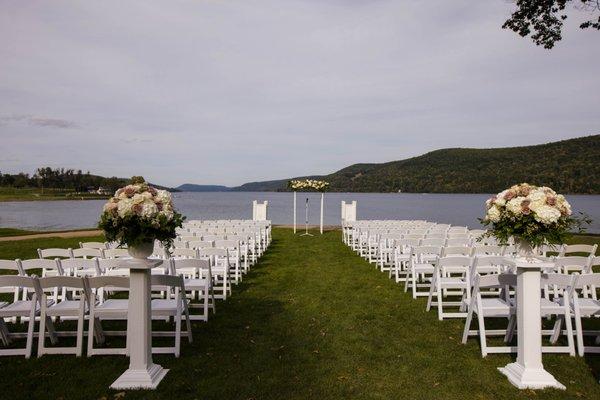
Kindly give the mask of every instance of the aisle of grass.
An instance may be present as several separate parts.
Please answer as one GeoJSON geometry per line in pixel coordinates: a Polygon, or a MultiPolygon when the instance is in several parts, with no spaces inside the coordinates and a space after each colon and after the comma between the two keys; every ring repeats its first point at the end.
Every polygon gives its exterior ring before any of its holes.
{"type": "MultiPolygon", "coordinates": [[[[463,321],[438,321],[434,313],[425,313],[424,300],[415,301],[383,274],[354,254],[341,243],[340,231],[326,232],[323,236],[295,237],[289,229],[274,229],[274,241],[264,258],[234,291],[233,295],[226,303],[218,303],[216,315],[207,323],[194,323],[194,344],[183,341],[182,357],[156,356],[155,360],[171,370],[156,392],[127,392],[124,398],[157,399],[393,399],[525,399],[600,398],[600,355],[576,359],[565,355],[549,355],[544,357],[546,368],[567,386],[567,391],[517,391],[495,369],[511,361],[509,355],[492,355],[482,360],[477,341],[473,340],[464,347],[460,342],[463,321]]],[[[127,359],[119,357],[76,358],[72,356],[45,356],[41,359],[0,358],[0,393],[11,394],[10,398],[45,399],[84,399],[113,398],[116,394],[107,387],[127,367],[127,359]]],[[[0,243],[0,258],[30,257],[37,245],[34,241],[23,241],[18,249],[7,243],[0,243]]]]}

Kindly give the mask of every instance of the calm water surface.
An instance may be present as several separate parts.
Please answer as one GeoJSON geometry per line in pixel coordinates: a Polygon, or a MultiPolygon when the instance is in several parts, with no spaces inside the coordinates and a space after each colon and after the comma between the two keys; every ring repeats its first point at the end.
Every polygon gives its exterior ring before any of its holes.
{"type": "MultiPolygon", "coordinates": [[[[490,196],[483,194],[427,194],[363,193],[325,193],[324,224],[329,225],[340,225],[340,201],[358,201],[357,214],[358,219],[423,219],[431,221],[456,225],[464,225],[474,228],[481,226],[477,220],[483,213],[484,201],[490,196]]],[[[292,193],[252,192],[224,192],[196,193],[174,193],[175,206],[189,219],[248,219],[252,217],[252,200],[269,201],[268,214],[274,224],[292,224],[293,197],[292,193]]],[[[0,202],[0,226],[42,230],[53,230],[95,227],[104,200],[69,201],[0,202]]],[[[587,231],[600,233],[600,195],[571,195],[566,198],[571,202],[574,212],[586,212],[594,221],[587,231]]],[[[306,197],[309,199],[309,224],[318,224],[320,193],[298,193],[298,224],[304,223],[306,197]]]]}

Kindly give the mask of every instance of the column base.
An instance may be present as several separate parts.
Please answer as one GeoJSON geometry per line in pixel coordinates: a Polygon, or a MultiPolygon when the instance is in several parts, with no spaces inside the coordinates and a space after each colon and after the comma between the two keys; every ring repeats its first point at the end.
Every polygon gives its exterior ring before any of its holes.
{"type": "Polygon", "coordinates": [[[521,364],[514,362],[497,369],[503,374],[504,374],[513,385],[520,389],[536,389],[553,388],[565,390],[565,386],[556,380],[552,375],[542,368],[537,369],[525,368],[521,364]]]}
{"type": "Polygon", "coordinates": [[[110,388],[118,390],[127,389],[156,389],[158,385],[168,372],[168,369],[163,368],[157,364],[152,364],[146,369],[141,369],[137,370],[129,368],[115,381],[111,384],[110,388]]]}

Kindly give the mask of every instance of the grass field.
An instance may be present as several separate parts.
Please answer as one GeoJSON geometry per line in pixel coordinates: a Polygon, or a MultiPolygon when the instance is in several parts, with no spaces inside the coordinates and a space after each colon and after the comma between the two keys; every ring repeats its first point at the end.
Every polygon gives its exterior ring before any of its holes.
{"type": "MultiPolygon", "coordinates": [[[[155,356],[155,360],[170,370],[157,391],[116,393],[107,388],[128,365],[126,357],[110,356],[78,359],[72,356],[49,356],[28,360],[21,357],[0,357],[0,393],[12,399],[105,399],[121,398],[130,399],[366,399],[551,399],[600,398],[600,354],[582,358],[565,355],[544,355],[545,366],[568,390],[518,391],[495,369],[514,360],[511,355],[492,355],[481,359],[478,341],[473,338],[466,346],[459,343],[464,323],[460,320],[438,321],[435,312],[425,312],[425,299],[414,300],[397,285],[342,244],[339,230],[312,237],[295,237],[290,229],[274,229],[272,246],[228,300],[217,304],[217,312],[208,323],[194,323],[194,343],[182,342],[182,355],[178,360],[171,356],[155,356]]],[[[82,238],[32,240],[0,243],[0,258],[35,257],[37,247],[73,247],[82,238]]]]}

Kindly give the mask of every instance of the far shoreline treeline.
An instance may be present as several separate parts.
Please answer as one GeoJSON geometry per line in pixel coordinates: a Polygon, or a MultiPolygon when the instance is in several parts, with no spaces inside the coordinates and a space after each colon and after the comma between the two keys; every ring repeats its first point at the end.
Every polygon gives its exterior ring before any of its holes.
{"type": "MultiPolygon", "coordinates": [[[[176,192],[287,192],[289,179],[317,179],[329,182],[331,192],[376,193],[437,193],[486,194],[495,193],[514,184],[525,182],[539,186],[549,186],[564,194],[600,194],[600,134],[538,145],[507,148],[478,149],[466,148],[441,149],[408,159],[378,164],[355,164],[328,175],[314,175],[259,182],[252,182],[237,186],[183,184],[176,188],[168,188],[153,184],[154,186],[176,192]]],[[[0,201],[79,199],[91,199],[106,198],[118,188],[128,183],[129,178],[104,177],[71,169],[43,167],[37,169],[35,173],[0,174],[0,201]]]]}

